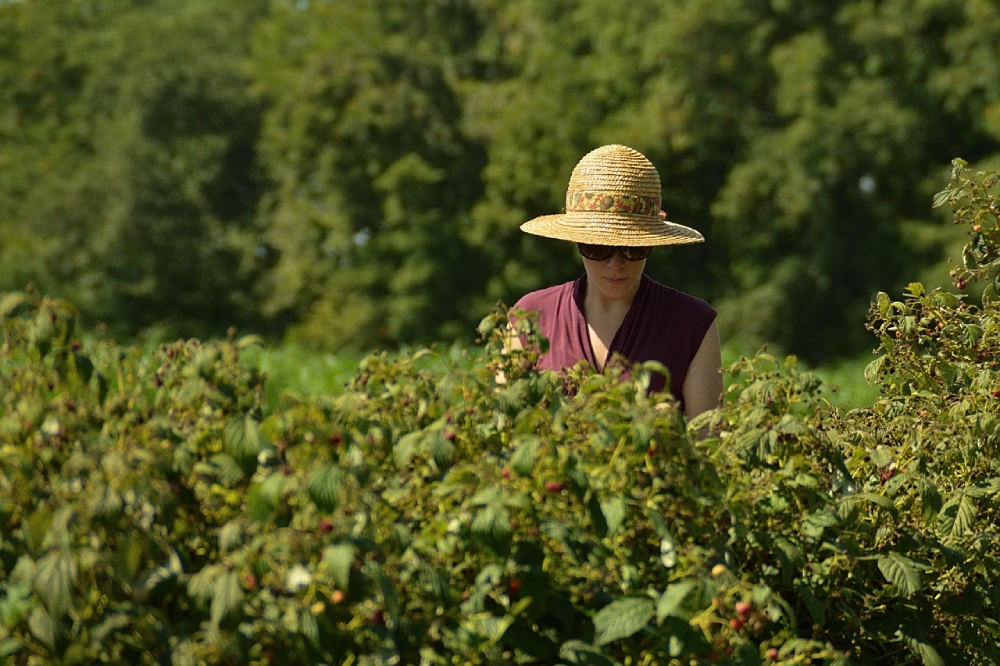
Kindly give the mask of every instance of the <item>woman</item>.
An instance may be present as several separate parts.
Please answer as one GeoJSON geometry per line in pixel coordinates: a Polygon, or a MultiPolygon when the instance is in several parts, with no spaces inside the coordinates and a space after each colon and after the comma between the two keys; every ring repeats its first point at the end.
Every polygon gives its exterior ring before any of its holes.
{"type": "MultiPolygon", "coordinates": [[[[634,364],[656,359],[670,369],[670,390],[680,402],[688,419],[719,405],[722,391],[721,350],[715,312],[706,302],[663,285],[642,274],[646,260],[655,246],[701,243],[705,238],[693,228],[667,221],[660,208],[661,188],[657,170],[641,153],[622,145],[607,145],[584,156],[572,171],[563,214],[540,216],[521,225],[522,231],[544,237],[577,242],[586,273],[575,281],[527,294],[515,304],[514,309],[537,312],[540,331],[549,341],[549,350],[538,362],[538,369],[562,370],[584,359],[601,372],[616,353],[634,364]]],[[[654,376],[650,392],[664,389],[664,377],[654,376]]]]}

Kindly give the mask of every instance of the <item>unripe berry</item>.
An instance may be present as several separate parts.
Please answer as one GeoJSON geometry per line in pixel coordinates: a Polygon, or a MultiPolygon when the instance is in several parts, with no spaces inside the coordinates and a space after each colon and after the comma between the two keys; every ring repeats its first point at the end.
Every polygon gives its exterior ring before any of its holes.
{"type": "Polygon", "coordinates": [[[726,565],[719,563],[714,566],[711,571],[712,576],[719,577],[726,573],[726,565]]]}
{"type": "Polygon", "coordinates": [[[340,590],[334,590],[331,595],[331,601],[335,604],[340,604],[345,600],[346,596],[344,592],[340,590]]]}
{"type": "Polygon", "coordinates": [[[741,618],[734,618],[730,620],[730,624],[731,628],[737,631],[741,630],[746,622],[741,618]]]}

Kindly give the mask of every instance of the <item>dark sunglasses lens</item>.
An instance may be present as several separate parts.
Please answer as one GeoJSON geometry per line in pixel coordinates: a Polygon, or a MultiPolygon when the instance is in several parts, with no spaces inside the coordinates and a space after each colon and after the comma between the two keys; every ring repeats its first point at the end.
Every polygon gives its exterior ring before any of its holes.
{"type": "Polygon", "coordinates": [[[626,260],[637,261],[647,258],[652,253],[652,247],[621,247],[620,251],[622,255],[626,260]]]}
{"type": "Polygon", "coordinates": [[[611,257],[615,250],[615,247],[601,245],[580,243],[578,246],[580,254],[589,260],[598,261],[602,261],[611,257]]]}

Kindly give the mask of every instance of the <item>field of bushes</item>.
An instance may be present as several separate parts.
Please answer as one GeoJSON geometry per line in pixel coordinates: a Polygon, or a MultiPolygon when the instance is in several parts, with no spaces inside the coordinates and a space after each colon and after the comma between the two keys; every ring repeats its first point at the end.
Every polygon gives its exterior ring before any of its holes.
{"type": "Polygon", "coordinates": [[[993,173],[973,173],[956,160],[952,182],[937,198],[968,231],[970,244],[952,276],[959,291],[928,290],[915,282],[899,298],[879,293],[867,322],[879,351],[863,373],[878,392],[866,406],[840,407],[826,382],[794,361],[757,353],[728,364],[725,405],[691,422],[645,389],[656,364],[639,366],[629,379],[576,369],[562,376],[530,370],[541,340],[507,356],[500,351],[505,312],[484,317],[475,353],[427,350],[365,356],[338,391],[271,390],[262,368],[267,358],[253,337],[179,341],[142,351],[78,329],[72,304],[29,291],[0,296],[0,659],[16,664],[524,664],[1000,664],[999,403],[1000,389],[1000,212],[993,173]]]}

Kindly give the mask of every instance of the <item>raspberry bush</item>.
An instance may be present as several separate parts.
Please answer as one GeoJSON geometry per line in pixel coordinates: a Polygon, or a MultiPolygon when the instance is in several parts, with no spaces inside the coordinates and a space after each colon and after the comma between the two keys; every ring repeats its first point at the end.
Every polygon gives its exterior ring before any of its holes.
{"type": "Polygon", "coordinates": [[[179,341],[149,353],[79,333],[73,306],[29,291],[0,298],[0,658],[19,664],[103,662],[125,664],[479,663],[602,664],[997,663],[1000,566],[996,529],[1000,318],[997,311],[1000,235],[994,173],[975,173],[956,161],[952,182],[937,200],[970,230],[969,250],[954,275],[962,296],[912,285],[899,301],[879,294],[868,323],[880,346],[867,374],[882,392],[872,407],[843,413],[825,401],[828,388],[794,361],[760,354],[732,365],[724,407],[687,424],[675,406],[645,392],[654,364],[638,367],[629,380],[574,370],[563,376],[530,370],[542,339],[508,355],[501,351],[507,315],[499,310],[482,321],[482,358],[446,372],[428,369],[421,356],[369,355],[343,394],[265,399],[264,377],[241,357],[254,338],[179,341]]]}

